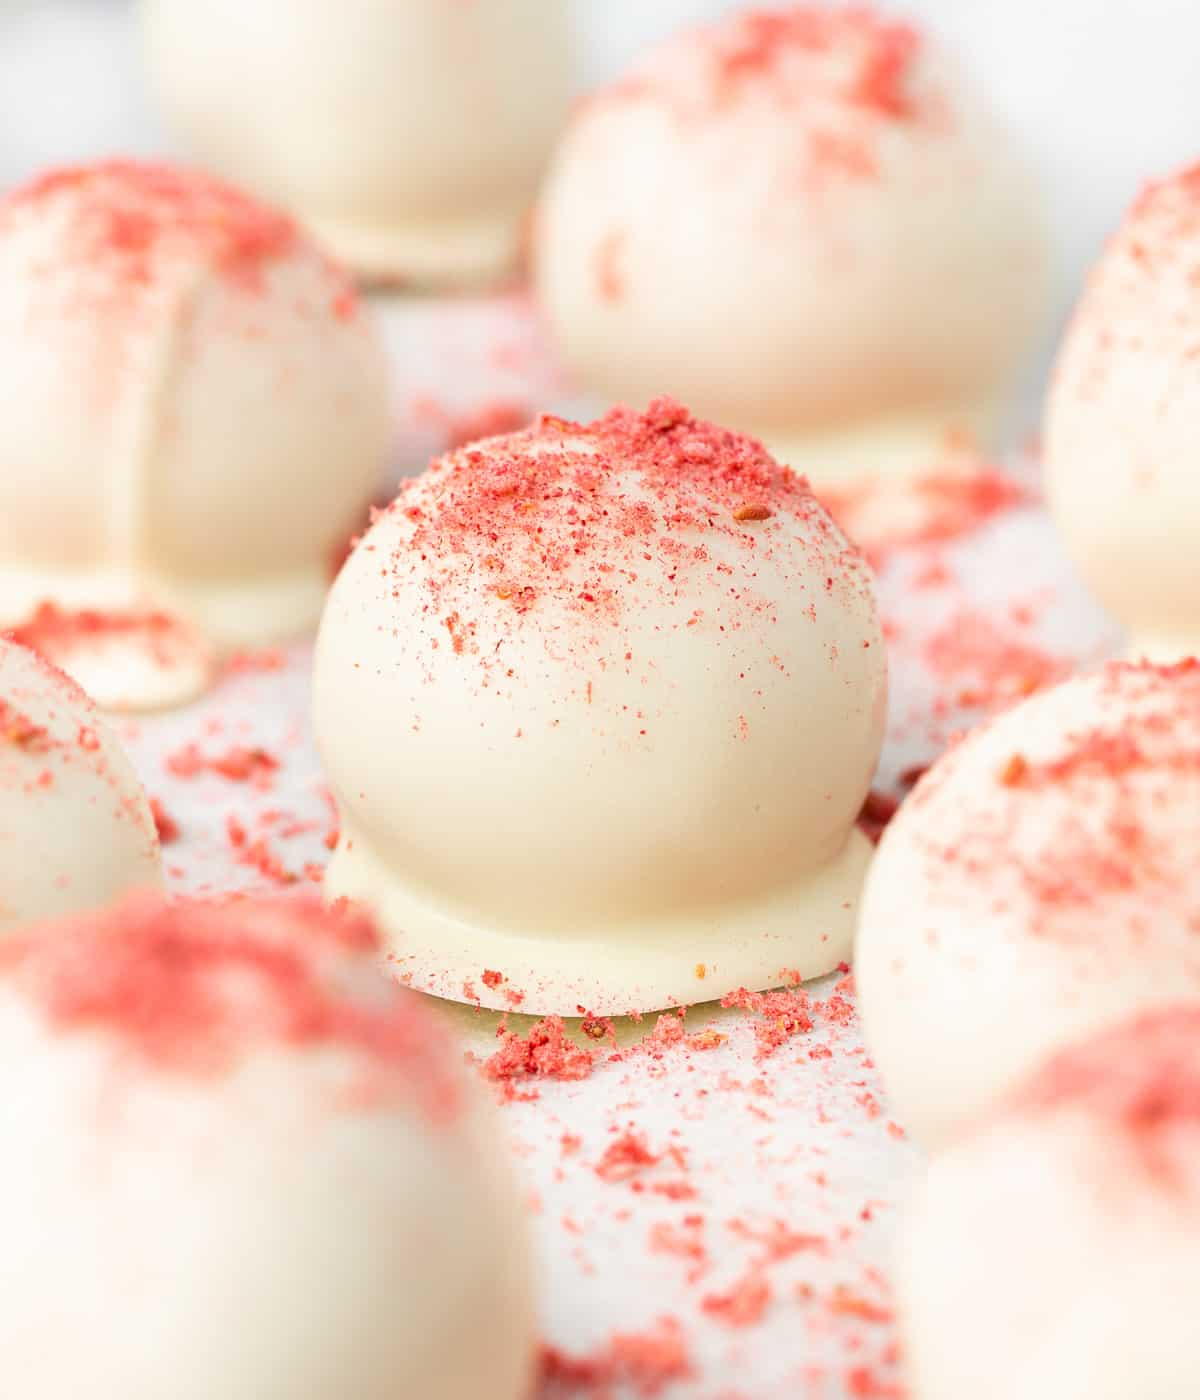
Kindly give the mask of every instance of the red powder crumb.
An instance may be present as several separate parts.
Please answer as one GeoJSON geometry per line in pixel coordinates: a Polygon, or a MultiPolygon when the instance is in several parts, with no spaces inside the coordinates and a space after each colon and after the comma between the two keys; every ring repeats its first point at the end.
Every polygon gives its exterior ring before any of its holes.
{"type": "Polygon", "coordinates": [[[651,1151],[644,1136],[629,1129],[610,1144],[594,1169],[597,1176],[608,1182],[619,1182],[629,1180],[661,1162],[662,1156],[651,1151]]]}
{"type": "Polygon", "coordinates": [[[684,1335],[678,1321],[662,1317],[653,1330],[642,1332],[614,1333],[606,1344],[587,1357],[572,1356],[553,1346],[542,1346],[539,1396],[546,1400],[584,1396],[592,1400],[607,1400],[622,1387],[640,1397],[657,1397],[676,1383],[691,1379],[693,1372],[684,1335]]]}
{"type": "Polygon", "coordinates": [[[916,31],[905,25],[890,24],[884,28],[866,56],[861,69],[849,93],[851,102],[875,110],[886,117],[903,120],[913,114],[913,105],[906,89],[908,73],[920,43],[916,31]]]}
{"type": "Polygon", "coordinates": [[[189,779],[207,771],[215,773],[231,781],[248,782],[261,788],[269,786],[270,776],[280,768],[279,760],[262,747],[233,746],[224,753],[215,757],[206,757],[195,743],[190,743],[167,757],[165,765],[169,773],[178,778],[189,779]]]}
{"type": "Polygon", "coordinates": [[[584,1017],[580,1024],[580,1029],[583,1034],[593,1041],[600,1041],[607,1040],[611,1046],[616,1047],[615,1027],[610,1019],[594,1017],[589,1015],[584,1017]]]}
{"type": "Polygon", "coordinates": [[[757,1044],[755,1059],[761,1060],[769,1057],[794,1036],[806,1033],[813,1028],[810,996],[800,988],[759,993],[742,988],[723,997],[720,1004],[723,1008],[735,1008],[747,1011],[759,1018],[753,1027],[757,1044]]]}
{"type": "Polygon", "coordinates": [[[568,1037],[561,1016],[551,1016],[535,1023],[524,1038],[502,1025],[497,1032],[501,1047],[481,1066],[482,1075],[491,1081],[507,1083],[524,1078],[539,1078],[571,1082],[582,1080],[591,1075],[597,1052],[576,1046],[568,1037]]]}
{"type": "Polygon", "coordinates": [[[634,1045],[614,1052],[609,1058],[612,1063],[625,1061],[637,1056],[649,1056],[655,1059],[662,1059],[666,1053],[679,1050],[704,1052],[718,1048],[727,1042],[727,1036],[710,1027],[692,1034],[686,1030],[682,1014],[671,1012],[659,1014],[653,1028],[634,1045]]]}
{"type": "Polygon", "coordinates": [[[877,844],[883,832],[899,809],[899,803],[896,798],[873,789],[868,795],[858,816],[858,826],[873,843],[877,844]]]}
{"type": "Polygon", "coordinates": [[[784,1220],[776,1219],[767,1226],[754,1227],[739,1219],[733,1219],[728,1224],[729,1231],[737,1238],[758,1243],[763,1247],[758,1267],[762,1268],[793,1257],[798,1254],[812,1252],[823,1253],[828,1250],[829,1242],[823,1235],[794,1231],[784,1220]]]}
{"type": "Polygon", "coordinates": [[[734,521],[743,522],[763,521],[772,518],[774,513],[769,506],[759,503],[748,503],[737,506],[732,513],[734,521]]]}
{"type": "Polygon", "coordinates": [[[830,1301],[830,1309],[835,1315],[853,1317],[863,1321],[884,1325],[889,1324],[894,1320],[894,1310],[890,1307],[875,1303],[865,1298],[843,1285],[838,1285],[830,1301]]]}
{"type": "Polygon", "coordinates": [[[254,870],[273,883],[283,887],[297,883],[302,877],[287,868],[280,856],[272,850],[266,838],[262,836],[251,838],[242,823],[235,816],[231,815],[226,818],[226,830],[229,843],[235,853],[238,864],[254,870]]]}
{"type": "Polygon", "coordinates": [[[31,754],[44,754],[54,749],[54,742],[46,729],[35,724],[31,719],[5,700],[0,699],[0,743],[19,748],[31,754]]]}
{"type": "Polygon", "coordinates": [[[859,1366],[851,1369],[845,1374],[845,1383],[847,1394],[855,1400],[910,1400],[909,1393],[905,1387],[899,1383],[883,1380],[868,1367],[859,1366]]]}
{"type": "Polygon", "coordinates": [[[279,769],[279,760],[262,748],[250,748],[235,746],[219,757],[209,760],[209,767],[214,772],[233,781],[252,781],[279,769]]]}
{"type": "Polygon", "coordinates": [[[688,1216],[680,1226],[661,1221],[651,1227],[648,1244],[651,1252],[678,1257],[688,1262],[687,1282],[691,1284],[697,1281],[706,1271],[708,1264],[708,1252],[703,1241],[704,1220],[702,1216],[688,1216]]]}
{"type": "Polygon", "coordinates": [[[172,843],[180,837],[180,827],[167,811],[161,800],[152,796],[149,800],[152,815],[159,840],[162,845],[167,845],[172,843]]]}
{"type": "Polygon", "coordinates": [[[668,1181],[657,1181],[651,1184],[650,1189],[651,1193],[673,1201],[693,1200],[697,1197],[698,1193],[695,1187],[689,1182],[681,1180],[672,1180],[668,1181]]]}
{"type": "Polygon", "coordinates": [[[1019,786],[1030,770],[1028,762],[1020,753],[1011,756],[1000,772],[1000,783],[1005,786],[1019,786]]]}
{"type": "Polygon", "coordinates": [[[758,1269],[752,1269],[726,1292],[709,1294],[702,1301],[703,1312],[731,1327],[749,1327],[761,1321],[771,1301],[772,1291],[769,1282],[758,1269]]]}
{"type": "Polygon", "coordinates": [[[444,1119],[456,1112],[459,1096],[448,1040],[412,999],[384,983],[359,1001],[341,990],[343,979],[334,974],[347,957],[369,965],[380,945],[368,922],[323,909],[317,900],[170,903],[157,895],[136,895],[109,909],[11,936],[0,949],[0,977],[20,987],[58,1033],[101,1030],[116,1036],[157,1071],[208,1075],[222,1072],[262,1045],[340,1046],[383,1073],[379,1089],[402,1088],[434,1117],[444,1119]]]}

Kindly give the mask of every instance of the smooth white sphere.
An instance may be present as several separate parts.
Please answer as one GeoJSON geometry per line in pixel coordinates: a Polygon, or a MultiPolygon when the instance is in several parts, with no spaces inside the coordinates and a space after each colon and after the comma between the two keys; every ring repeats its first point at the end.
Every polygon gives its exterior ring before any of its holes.
{"type": "Polygon", "coordinates": [[[1194,1302],[1200,1285],[1200,1010],[1194,1004],[1124,1022],[1060,1054],[1024,1081],[1018,1093],[932,1162],[901,1233],[896,1264],[899,1310],[914,1400],[1174,1400],[1194,1394],[1199,1361],[1194,1302]]]}
{"type": "Polygon", "coordinates": [[[458,1052],[420,1005],[380,971],[374,937],[303,900],[169,905],[151,898],[16,935],[0,952],[0,1131],[6,1144],[0,1212],[6,1263],[0,1274],[0,1390],[27,1400],[63,1400],[86,1395],[148,1400],[328,1400],[332,1397],[526,1400],[535,1348],[528,1262],[521,1217],[497,1123],[462,1080],[458,1052]]]}
{"type": "Polygon", "coordinates": [[[570,97],[573,71],[565,0],[290,0],[286,9],[236,0],[142,0],[147,66],[165,110],[197,153],[216,168],[293,209],[357,272],[370,279],[450,285],[494,281],[515,271],[527,214],[570,97]]]}
{"type": "Polygon", "coordinates": [[[160,843],[145,793],[120,745],[87,696],[61,672],[28,649],[0,639],[0,935],[19,925],[105,904],[130,889],[161,884],[160,843]]]}
{"type": "Polygon", "coordinates": [[[0,361],[8,398],[0,438],[0,623],[13,624],[46,599],[67,608],[163,607],[179,612],[223,645],[259,644],[280,640],[314,623],[323,601],[334,551],[359,521],[390,449],[390,412],[385,360],[371,322],[344,277],[286,217],[201,174],[169,167],[111,162],[49,173],[0,201],[0,361]]]}
{"type": "Polygon", "coordinates": [[[1046,489],[1049,506],[1071,557],[1096,597],[1132,632],[1133,652],[1166,661],[1200,653],[1200,388],[1196,366],[1200,345],[1200,165],[1146,187],[1093,269],[1060,350],[1046,407],[1045,436],[1046,489]]]}
{"type": "Polygon", "coordinates": [[[639,61],[624,79],[581,104],[561,144],[539,205],[535,245],[536,284],[560,348],[585,387],[633,403],[659,392],[675,394],[709,417],[761,436],[778,455],[819,480],[845,472],[924,467],[960,433],[986,430],[1039,321],[1044,287],[1043,241],[1035,189],[1018,151],[941,50],[921,32],[865,9],[797,6],[778,11],[741,10],[713,27],[686,31],[639,61]]]}
{"type": "Polygon", "coordinates": [[[885,659],[870,572],[802,480],[775,463],[757,443],[693,419],[678,404],[660,399],[643,416],[621,409],[588,426],[544,416],[533,429],[469,446],[436,462],[381,515],[347,562],[331,593],[317,641],[314,705],[316,739],[341,815],[341,840],[327,874],[327,891],[364,901],[388,930],[397,971],[420,987],[458,998],[468,980],[485,1003],[502,1006],[515,988],[525,1010],[618,1012],[714,998],[739,986],[769,986],[787,968],[814,977],[846,957],[869,843],[853,828],[879,754],[885,703],[885,659]]]}
{"type": "Polygon", "coordinates": [[[1115,663],[1026,700],[973,732],[941,758],[919,783],[883,836],[864,891],[855,954],[864,1031],[900,1121],[929,1146],[943,1143],[1053,1050],[1134,1010],[1200,992],[1200,663],[1164,668],[1115,663]]]}

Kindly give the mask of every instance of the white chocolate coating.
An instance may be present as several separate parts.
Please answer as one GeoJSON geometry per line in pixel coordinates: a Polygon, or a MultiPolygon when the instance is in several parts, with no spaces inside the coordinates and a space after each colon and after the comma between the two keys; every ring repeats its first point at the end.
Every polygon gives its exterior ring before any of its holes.
{"type": "Polygon", "coordinates": [[[587,427],[557,419],[450,454],[412,482],[351,555],[332,591],[317,641],[314,704],[316,739],[341,815],[341,840],[327,874],[327,892],[360,900],[375,910],[390,939],[396,971],[416,987],[459,998],[467,981],[485,1004],[504,1007],[510,991],[523,992],[522,1011],[608,1014],[711,999],[739,986],[770,986],[786,968],[810,977],[830,970],[847,954],[869,844],[853,827],[879,754],[885,701],[885,660],[869,571],[801,479],[775,464],[757,443],[691,419],[678,404],[658,400],[644,417],[622,409],[587,427]]]}
{"type": "Polygon", "coordinates": [[[900,1310],[913,1400],[1179,1400],[1194,1393],[1198,1365],[1195,1304],[1200,1273],[1200,1012],[1190,1007],[1132,1021],[1062,1054],[1024,1084],[1020,1095],[935,1159],[905,1222],[896,1256],[900,1310]]]}
{"type": "Polygon", "coordinates": [[[1132,631],[1132,653],[1166,661],[1200,653],[1200,377],[1196,370],[1200,331],[1200,165],[1146,187],[1092,271],[1061,348],[1046,406],[1045,451],[1047,499],[1065,544],[1084,580],[1104,605],[1132,631]]]}
{"type": "Polygon", "coordinates": [[[854,960],[866,1036],[901,1122],[929,1146],[942,1145],[1050,1052],[1136,1009],[1200,992],[1200,665],[1161,668],[1117,663],[1034,696],[975,731],[940,759],[914,790],[883,836],[863,896],[854,960]]]}
{"type": "Polygon", "coordinates": [[[182,134],[206,163],[294,210],[355,271],[368,279],[452,286],[494,282],[515,272],[525,219],[568,102],[572,81],[567,5],[558,0],[291,0],[285,24],[271,6],[247,6],[240,0],[142,0],[147,63],[160,100],[182,134]]]}
{"type": "Polygon", "coordinates": [[[46,599],[68,609],[166,608],[192,621],[217,643],[231,646],[275,642],[312,626],[322,605],[334,552],[360,518],[389,451],[390,425],[385,363],[372,326],[344,278],[286,219],[201,174],[122,162],[51,173],[0,202],[0,356],[8,397],[0,434],[0,624],[16,624],[46,599]]]}
{"type": "Polygon", "coordinates": [[[217,910],[126,903],[97,921],[45,926],[0,966],[0,1126],[6,1142],[0,1317],[0,1388],[25,1400],[59,1400],[88,1395],[144,1400],[328,1400],[332,1397],[527,1400],[534,1352],[529,1259],[499,1125],[461,1080],[457,1050],[419,1004],[380,973],[373,948],[339,942],[328,915],[292,902],[232,904],[217,910]]]}
{"type": "Polygon", "coordinates": [[[133,888],[162,883],[159,843],[146,796],[124,752],[87,697],[69,679],[29,649],[0,640],[0,935],[21,924],[102,905],[133,888]]]}
{"type": "Polygon", "coordinates": [[[634,403],[653,393],[675,393],[705,415],[762,437],[778,456],[819,482],[845,474],[929,466],[951,435],[985,430],[1038,321],[1043,295],[1043,246],[1030,177],[1006,135],[977,103],[944,54],[916,31],[863,10],[796,6],[779,13],[750,10],[671,41],[578,110],[560,147],[539,206],[535,251],[536,283],[560,347],[586,387],[634,403]]]}

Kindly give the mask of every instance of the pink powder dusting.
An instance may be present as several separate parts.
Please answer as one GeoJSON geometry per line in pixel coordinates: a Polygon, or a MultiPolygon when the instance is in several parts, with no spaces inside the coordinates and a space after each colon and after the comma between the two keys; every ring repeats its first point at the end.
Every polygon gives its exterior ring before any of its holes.
{"type": "MultiPolygon", "coordinates": [[[[198,171],[168,165],[111,159],[94,164],[53,169],[11,192],[0,204],[0,227],[34,209],[62,203],[69,211],[78,263],[104,265],[113,287],[123,286],[132,292],[152,286],[170,259],[204,260],[217,269],[229,284],[253,295],[262,290],[265,271],[270,265],[293,254],[304,242],[295,222],[284,213],[258,203],[231,186],[198,171]]],[[[349,320],[357,313],[358,301],[352,285],[342,273],[326,263],[330,290],[329,309],[338,320],[349,320]]]]}
{"type": "Polygon", "coordinates": [[[327,1046],[345,1049],[370,1069],[384,1091],[401,1085],[432,1119],[456,1113],[459,1095],[447,1042],[414,998],[376,976],[371,965],[379,943],[369,923],[323,910],[316,900],[169,903],[156,895],[137,895],[108,910],[72,918],[12,937],[0,947],[0,977],[16,983],[58,1034],[104,1030],[162,1073],[221,1074],[249,1051],[271,1044],[299,1048],[327,1046]],[[341,986],[352,961],[371,982],[371,994],[356,998],[341,986]]]}
{"type": "MultiPolygon", "coordinates": [[[[871,589],[868,570],[800,477],[774,462],[758,442],[697,420],[672,400],[659,399],[643,415],[619,408],[589,426],[543,416],[533,429],[443,457],[404,489],[389,511],[402,517],[401,542],[381,564],[392,594],[408,582],[418,587],[430,645],[473,660],[489,676],[504,673],[503,637],[527,625],[546,626],[545,609],[565,618],[570,632],[556,632],[556,646],[590,652],[600,645],[599,634],[622,624],[628,598],[652,587],[666,610],[680,612],[680,625],[694,616],[697,587],[722,600],[721,634],[770,616],[771,604],[755,581],[767,560],[797,575],[802,567],[825,580],[824,594],[848,606],[871,589]]],[[[360,557],[374,548],[371,532],[359,544],[360,557]]]]}
{"type": "Polygon", "coordinates": [[[76,682],[39,652],[0,637],[0,668],[4,664],[6,648],[37,663],[33,677],[23,677],[17,666],[5,679],[8,695],[0,700],[0,790],[19,791],[29,795],[55,790],[61,774],[73,766],[84,767],[111,792],[113,819],[140,827],[150,848],[158,848],[158,837],[150,811],[136,782],[112,764],[101,738],[95,704],[76,682]],[[61,723],[74,709],[79,715],[65,726],[61,723]],[[46,716],[48,722],[42,726],[32,715],[46,716]]]}
{"type": "Polygon", "coordinates": [[[1168,902],[1180,918],[1192,917],[1200,930],[1200,909],[1192,895],[1191,872],[1181,873],[1161,857],[1156,830],[1146,830],[1145,815],[1178,800],[1181,780],[1196,778],[1200,765],[1195,738],[1200,732],[1200,662],[1188,661],[1170,668],[1112,662],[1087,683],[1100,703],[1097,712],[1065,734],[1050,755],[1022,753],[1019,739],[967,805],[948,810],[946,794],[964,759],[986,731],[980,730],[931,769],[909,798],[916,808],[940,804],[944,819],[926,823],[930,831],[923,842],[926,867],[935,890],[945,884],[951,891],[989,888],[999,879],[1019,886],[1030,933],[1092,945],[1097,932],[1080,915],[1091,908],[1106,911],[1105,927],[1121,927],[1135,944],[1145,937],[1148,923],[1168,902]],[[1114,905],[1114,899],[1137,892],[1138,898],[1114,905]],[[1055,793],[1069,801],[1047,802],[1045,793],[1055,793]]]}
{"type": "Polygon", "coordinates": [[[939,705],[983,708],[1006,704],[1066,678],[1072,670],[1071,660],[1051,654],[1023,635],[1017,625],[1005,626],[979,610],[963,607],[925,642],[922,655],[931,672],[946,685],[939,705]]]}
{"type": "MultiPolygon", "coordinates": [[[[845,486],[822,486],[820,499],[852,538],[861,546],[875,569],[880,570],[897,552],[956,541],[1029,502],[1031,492],[1011,474],[982,463],[952,469],[935,469],[920,473],[905,484],[902,508],[880,509],[881,488],[875,482],[845,486]]],[[[925,567],[930,578],[934,578],[941,562],[930,556],[925,567]]]]}
{"type": "Polygon", "coordinates": [[[1118,1133],[1134,1148],[1147,1170],[1174,1188],[1200,1191],[1200,1175],[1197,1171],[1196,1135],[1200,1125],[1200,1007],[1179,1006],[1147,1012],[1054,1056],[1013,1095],[1008,1105],[1013,1112],[1040,1114],[1084,1111],[1118,1133]]]}

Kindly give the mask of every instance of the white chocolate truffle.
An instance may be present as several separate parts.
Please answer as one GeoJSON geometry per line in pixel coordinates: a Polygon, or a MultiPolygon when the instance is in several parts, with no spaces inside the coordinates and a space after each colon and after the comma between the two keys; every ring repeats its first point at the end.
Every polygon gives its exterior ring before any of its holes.
{"type": "Polygon", "coordinates": [[[371,906],[389,935],[397,973],[420,988],[502,1007],[517,992],[524,1011],[608,1014],[714,998],[740,986],[771,986],[786,968],[811,978],[846,958],[869,843],[854,827],[878,757],[885,704],[885,659],[869,570],[799,477],[776,464],[756,442],[694,420],[675,402],[660,399],[643,416],[621,408],[588,427],[545,416],[533,428],[450,453],[409,484],[363,539],[335,583],[318,636],[314,700],[317,743],[341,813],[341,838],[327,874],[327,891],[371,906]]]}
{"type": "Polygon", "coordinates": [[[781,457],[818,481],[849,472],[925,467],[960,433],[985,430],[1037,322],[1042,298],[1042,239],[1029,177],[1007,137],[964,86],[947,57],[913,29],[860,8],[797,6],[778,12],[742,10],[713,27],[682,34],[636,66],[626,79],[582,105],[562,143],[540,202],[535,245],[536,283],[560,347],[585,386],[606,395],[638,402],[656,391],[676,394],[707,416],[757,434],[781,457]]]}
{"type": "Polygon", "coordinates": [[[155,825],[146,797],[121,747],[86,695],[69,679],[34,652],[7,641],[0,641],[0,936],[14,926],[102,905],[133,888],[161,884],[161,857],[155,825]]]}
{"type": "Polygon", "coordinates": [[[385,361],[370,321],[343,275],[301,235],[291,220],[198,173],[116,161],[49,173],[0,201],[0,359],[7,396],[0,441],[0,625],[17,624],[46,600],[66,609],[168,609],[197,625],[216,642],[233,646],[278,641],[315,623],[324,599],[334,552],[362,515],[388,455],[390,419],[385,361]]]}
{"type": "Polygon", "coordinates": [[[373,931],[302,900],[174,905],[143,896],[98,914],[22,932],[0,948],[0,1128],[6,1141],[0,1320],[0,1390],[30,1400],[92,1395],[137,1400],[325,1400],[329,1397],[526,1400],[534,1352],[528,1261],[520,1213],[497,1124],[461,1079],[455,1049],[420,1004],[381,973],[373,931]]]}
{"type": "Polygon", "coordinates": [[[942,1144],[1049,1053],[1132,1010],[1200,992],[1200,662],[1169,668],[1116,663],[1035,696],[976,730],[939,760],[919,783],[882,838],[863,896],[855,962],[865,1033],[900,1121],[930,1146],[942,1144]]]}
{"type": "Polygon", "coordinates": [[[1094,594],[1132,633],[1133,653],[1163,662],[1200,653],[1200,361],[1200,165],[1145,188],[1093,270],[1060,350],[1047,402],[1045,428],[1046,493],[1052,513],[1073,562],[1094,594]]]}
{"type": "Polygon", "coordinates": [[[369,280],[455,286],[492,282],[516,270],[527,214],[571,96],[572,74],[567,5],[556,0],[290,0],[285,22],[276,8],[230,0],[142,0],[145,47],[152,81],[169,116],[205,162],[289,207],[358,273],[369,280]]]}
{"type": "Polygon", "coordinates": [[[1194,1313],[1200,1281],[1200,1009],[1190,1006],[1144,1014],[1060,1054],[1026,1080],[1014,1096],[933,1161],[906,1223],[897,1255],[898,1295],[914,1400],[1177,1400],[1194,1394],[1200,1362],[1194,1313]]]}
{"type": "Polygon", "coordinates": [[[37,652],[70,675],[104,710],[126,711],[162,709],[184,704],[207,691],[219,669],[217,651],[205,636],[179,616],[148,607],[105,611],[87,608],[68,610],[43,600],[25,621],[9,629],[6,635],[37,652]]]}

